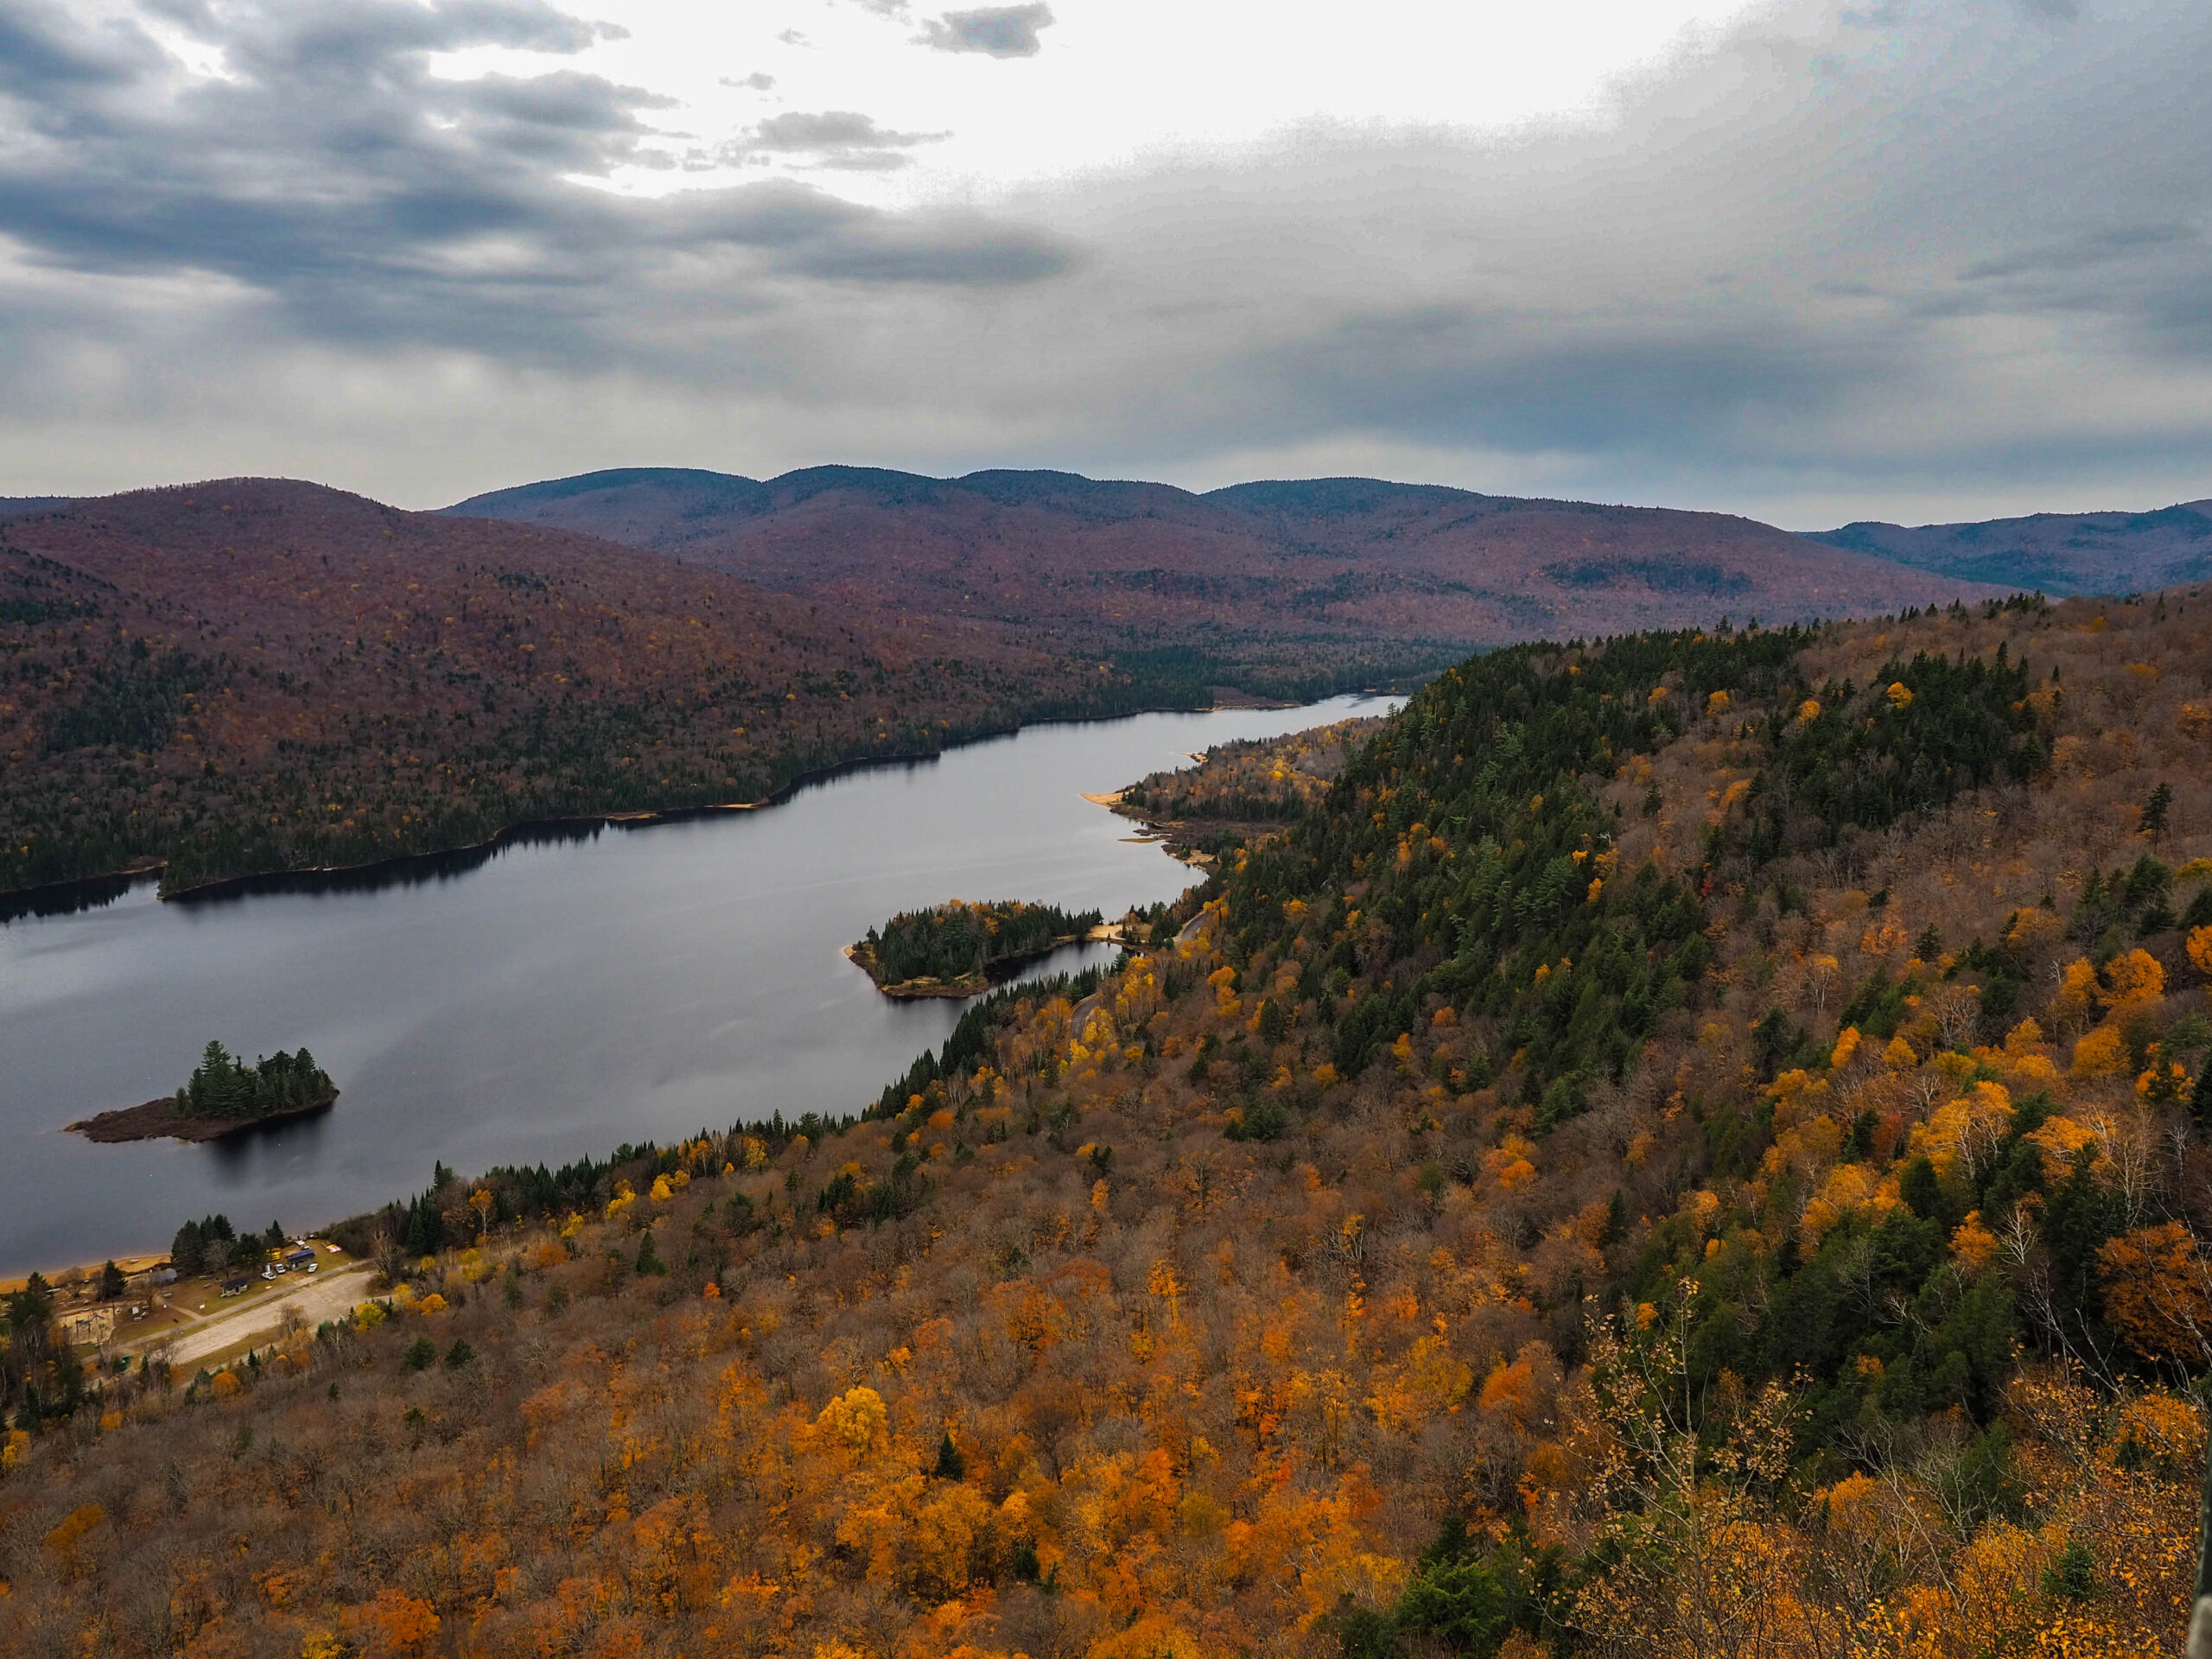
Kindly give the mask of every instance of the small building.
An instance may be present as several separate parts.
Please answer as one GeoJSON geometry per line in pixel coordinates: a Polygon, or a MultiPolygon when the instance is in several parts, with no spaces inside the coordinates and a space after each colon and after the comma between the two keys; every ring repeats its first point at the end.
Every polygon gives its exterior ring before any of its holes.
{"type": "Polygon", "coordinates": [[[314,1253],[309,1248],[297,1248],[286,1253],[283,1259],[287,1267],[296,1269],[302,1268],[314,1262],[314,1253]]]}
{"type": "Polygon", "coordinates": [[[241,1276],[224,1281],[219,1288],[220,1295],[226,1298],[242,1294],[250,1287],[251,1280],[241,1276]]]}

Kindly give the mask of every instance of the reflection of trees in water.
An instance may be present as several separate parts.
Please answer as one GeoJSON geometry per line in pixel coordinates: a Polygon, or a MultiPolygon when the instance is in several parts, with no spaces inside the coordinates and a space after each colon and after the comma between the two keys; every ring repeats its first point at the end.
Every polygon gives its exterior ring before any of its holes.
{"type": "Polygon", "coordinates": [[[264,1122],[248,1122],[226,1135],[196,1144],[207,1154],[225,1184],[243,1185],[256,1171],[257,1160],[264,1153],[282,1156],[290,1165],[308,1154],[309,1162],[327,1133],[332,1116],[327,1110],[264,1122]]]}
{"type": "MultiPolygon", "coordinates": [[[[664,824],[728,815],[727,806],[677,807],[628,821],[600,817],[548,820],[514,825],[478,846],[404,856],[362,866],[336,870],[281,872],[234,878],[219,884],[173,895],[173,901],[198,906],[224,904],[261,894],[370,893],[442,883],[473,872],[513,848],[589,842],[610,828],[633,832],[664,824]]],[[[777,804],[805,790],[861,771],[891,770],[912,772],[936,766],[938,755],[855,759],[807,772],[768,798],[777,804]]],[[[113,893],[96,902],[108,903],[129,885],[125,880],[113,893]]],[[[15,913],[0,907],[0,922],[15,913]]],[[[30,914],[68,913],[40,910],[30,914]]]]}
{"type": "Polygon", "coordinates": [[[171,901],[196,907],[223,905],[260,894],[371,893],[432,885],[453,880],[476,870],[514,847],[560,845],[593,842],[607,827],[604,820],[554,822],[518,826],[479,846],[445,852],[410,855],[371,865],[341,870],[279,873],[239,878],[216,887],[178,895],[171,901]]]}
{"type": "Polygon", "coordinates": [[[0,896],[0,925],[20,918],[59,917],[103,907],[120,899],[137,881],[154,879],[150,874],[143,876],[113,875],[16,892],[0,896]]]}

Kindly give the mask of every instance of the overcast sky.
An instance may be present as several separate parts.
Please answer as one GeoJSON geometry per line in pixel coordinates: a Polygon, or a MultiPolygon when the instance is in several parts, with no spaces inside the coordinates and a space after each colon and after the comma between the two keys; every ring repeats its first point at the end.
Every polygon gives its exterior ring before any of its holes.
{"type": "Polygon", "coordinates": [[[869,0],[0,0],[0,494],[85,493],[240,473],[310,477],[417,507],[527,480],[618,465],[683,464],[757,475],[835,460],[939,472],[1035,465],[1206,486],[1255,477],[1359,473],[1496,491],[1732,509],[1796,527],[2168,503],[2212,495],[2212,6],[2201,0],[1443,0],[1323,6],[1279,0],[1064,0],[951,10],[869,0]]]}

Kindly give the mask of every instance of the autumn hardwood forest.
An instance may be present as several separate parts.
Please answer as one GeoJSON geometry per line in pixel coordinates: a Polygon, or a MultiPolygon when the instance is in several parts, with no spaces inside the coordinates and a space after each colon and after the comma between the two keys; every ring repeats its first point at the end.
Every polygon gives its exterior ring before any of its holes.
{"type": "Polygon", "coordinates": [[[1920,570],[1842,544],[1821,544],[1734,516],[1484,495],[1447,487],[1350,477],[1249,482],[1198,495],[1167,486],[1046,471],[988,470],[951,480],[850,466],[822,466],[763,480],[684,469],[619,468],[474,497],[448,512],[575,530],[684,557],[778,589],[855,607],[1019,625],[1027,637],[1072,656],[1154,664],[1288,699],[1444,668],[1477,646],[1707,621],[1721,612],[1781,620],[1999,595],[2012,589],[1920,570]]]}
{"type": "Polygon", "coordinates": [[[2137,605],[1999,606],[1798,632],[1675,633],[1501,652],[1446,673],[1364,744],[1313,810],[1242,845],[1111,975],[989,1001],[855,1122],[755,1125],[594,1164],[438,1182],[347,1235],[381,1256],[388,1294],[215,1376],[77,1378],[35,1319],[4,1351],[12,1427],[0,1496],[0,1645],[22,1654],[781,1654],[814,1659],[1393,1655],[1857,1656],[2179,1654],[2206,1423],[2186,1381],[2212,1363],[2207,988],[2212,960],[2212,649],[2203,600],[2180,593],[2137,605]]]}
{"type": "Polygon", "coordinates": [[[77,504],[0,525],[0,891],[160,865],[171,892],[244,874],[340,866],[480,843],[512,824],[580,815],[658,811],[764,799],[808,772],[854,758],[934,753],[950,742],[1029,720],[1206,702],[1203,684],[1054,657],[983,624],[857,619],[667,558],[560,531],[404,512],[314,485],[232,480],[77,504]]]}

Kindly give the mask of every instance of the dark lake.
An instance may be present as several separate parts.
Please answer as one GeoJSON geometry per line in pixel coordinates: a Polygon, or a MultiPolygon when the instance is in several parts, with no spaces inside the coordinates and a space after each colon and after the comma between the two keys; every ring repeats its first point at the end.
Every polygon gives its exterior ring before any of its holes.
{"type": "MultiPolygon", "coordinates": [[[[959,1003],[885,1000],[839,950],[892,913],[949,899],[1020,899],[1117,913],[1179,893],[1194,875],[1082,793],[1110,791],[1224,740],[1276,734],[1387,705],[1342,697],[1295,710],[1226,710],[1035,728],[921,763],[846,772],[763,810],[511,844],[487,857],[204,900],[162,903],[144,883],[93,909],[0,925],[0,1275],[165,1247],[181,1220],[219,1210],[244,1224],[315,1225],[422,1189],[439,1160],[466,1174],[498,1163],[560,1161],[772,1115],[856,1112],[954,1026],[959,1003]],[[174,1090],[212,1036],[248,1056],[306,1045],[344,1091],[326,1116],[213,1147],[153,1142],[97,1147],[61,1131],[67,1122],[174,1090]]],[[[1055,972],[1113,954],[1100,946],[1065,950],[1031,971],[1055,972]]]]}

